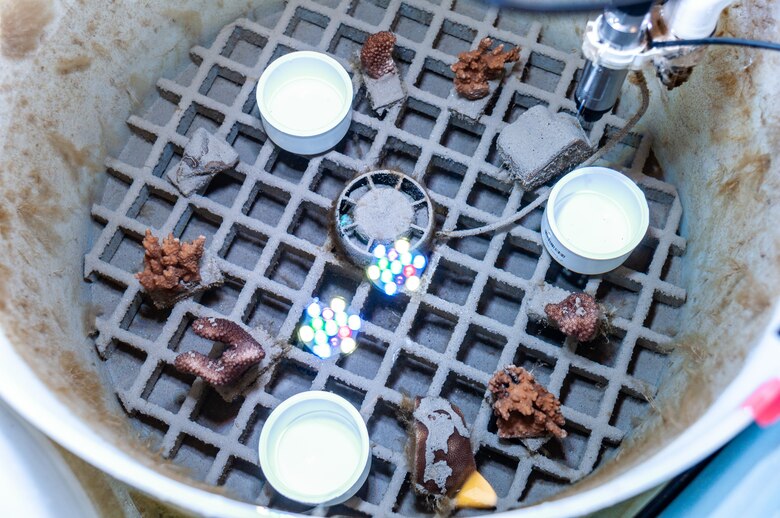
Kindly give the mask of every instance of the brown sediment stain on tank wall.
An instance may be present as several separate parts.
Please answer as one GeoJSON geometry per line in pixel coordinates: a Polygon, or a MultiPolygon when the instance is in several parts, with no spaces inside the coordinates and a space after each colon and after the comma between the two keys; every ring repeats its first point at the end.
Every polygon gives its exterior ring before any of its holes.
{"type": "MultiPolygon", "coordinates": [[[[720,168],[714,172],[712,180],[717,187],[717,195],[731,197],[742,203],[751,203],[760,198],[762,186],[773,164],[771,156],[767,153],[759,151],[755,142],[754,125],[749,123],[757,116],[767,138],[777,138],[780,132],[765,121],[762,113],[754,113],[753,104],[758,91],[750,71],[763,63],[764,57],[759,53],[746,54],[743,49],[717,49],[721,58],[733,62],[736,66],[724,68],[714,76],[718,99],[728,99],[730,109],[738,111],[739,119],[728,125],[711,125],[709,135],[713,145],[738,145],[743,151],[741,156],[734,165],[720,168]]],[[[720,32],[726,35],[734,35],[727,20],[720,32]]]]}
{"type": "MultiPolygon", "coordinates": [[[[9,193],[10,197],[19,197],[15,204],[17,208],[16,212],[23,225],[31,231],[22,234],[24,239],[35,238],[47,253],[55,253],[62,241],[63,237],[57,230],[57,224],[65,215],[65,210],[58,201],[58,194],[52,184],[43,177],[43,172],[33,168],[28,174],[31,181],[19,187],[15,192],[9,193]]],[[[31,249],[38,248],[31,243],[31,249]]]]}
{"type": "Polygon", "coordinates": [[[201,16],[199,12],[192,10],[181,10],[170,9],[162,11],[164,15],[170,17],[172,22],[177,25],[181,26],[187,37],[196,41],[202,34],[203,30],[203,25],[201,16]]]}
{"type": "Polygon", "coordinates": [[[18,59],[26,57],[36,50],[42,38],[46,27],[52,20],[54,15],[52,7],[51,0],[0,0],[0,53],[7,58],[18,59]]]}
{"type": "Polygon", "coordinates": [[[93,60],[89,56],[83,55],[67,58],[63,58],[58,61],[56,68],[57,73],[61,75],[68,75],[72,73],[79,72],[86,70],[91,66],[93,60]]]}
{"type": "Polygon", "coordinates": [[[771,169],[772,163],[772,157],[767,153],[756,154],[748,153],[744,155],[733,169],[726,171],[721,171],[715,176],[722,178],[721,182],[718,188],[718,194],[722,196],[732,196],[741,194],[741,191],[746,191],[746,195],[758,197],[760,194],[760,188],[764,184],[766,176],[771,169]]]}
{"type": "Polygon", "coordinates": [[[0,314],[6,311],[9,305],[7,295],[6,296],[7,291],[5,287],[5,282],[8,282],[11,278],[12,272],[10,268],[4,264],[0,263],[0,279],[3,279],[3,281],[0,285],[0,314]]]}
{"type": "Polygon", "coordinates": [[[77,183],[79,179],[79,171],[84,168],[94,171],[100,170],[99,163],[93,159],[91,152],[87,147],[79,148],[70,140],[66,138],[57,132],[49,131],[46,136],[53,150],[61,156],[66,165],[74,183],[77,183]]]}
{"type": "Polygon", "coordinates": [[[5,204],[0,204],[0,238],[7,239],[10,234],[11,228],[12,214],[5,204]]]}
{"type": "Polygon", "coordinates": [[[104,420],[113,420],[112,426],[121,427],[126,426],[121,417],[110,412],[106,406],[104,398],[104,383],[94,370],[90,370],[84,367],[83,360],[79,359],[73,351],[60,351],[57,361],[60,371],[68,381],[67,385],[60,386],[57,391],[65,396],[75,392],[89,406],[99,410],[104,420]]]}

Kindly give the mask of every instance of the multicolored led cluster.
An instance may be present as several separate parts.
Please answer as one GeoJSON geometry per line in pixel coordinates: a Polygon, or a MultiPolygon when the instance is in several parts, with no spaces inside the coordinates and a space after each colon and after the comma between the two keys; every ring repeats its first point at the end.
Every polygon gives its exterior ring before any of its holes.
{"type": "Polygon", "coordinates": [[[334,297],[327,306],[316,299],[306,308],[303,321],[300,325],[298,331],[298,338],[307,349],[320,358],[328,358],[334,354],[350,354],[357,348],[356,337],[362,325],[361,319],[358,315],[346,313],[347,303],[342,297],[334,297]]]}
{"type": "Polygon", "coordinates": [[[420,288],[422,274],[427,264],[426,258],[421,254],[411,251],[409,241],[405,239],[398,239],[390,249],[382,244],[376,245],[372,252],[374,259],[367,269],[367,275],[374,285],[390,296],[394,295],[400,291],[413,292],[420,288]]]}

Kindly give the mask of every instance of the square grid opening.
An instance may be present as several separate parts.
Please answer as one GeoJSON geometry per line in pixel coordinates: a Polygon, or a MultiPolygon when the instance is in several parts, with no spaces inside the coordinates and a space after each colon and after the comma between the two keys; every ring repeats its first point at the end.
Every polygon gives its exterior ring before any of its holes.
{"type": "Polygon", "coordinates": [[[252,31],[240,27],[236,27],[231,34],[227,42],[221,52],[222,55],[247,67],[252,67],[257,63],[260,53],[267,43],[267,39],[252,31]]]}
{"type": "Polygon", "coordinates": [[[227,106],[231,106],[237,97],[246,79],[245,77],[225,67],[213,66],[200,88],[199,93],[227,106]]]}
{"type": "Polygon", "coordinates": [[[428,137],[435,126],[437,118],[441,112],[439,108],[410,97],[406,100],[405,108],[400,114],[396,123],[397,127],[403,130],[423,138],[428,137]]]}
{"type": "Polygon", "coordinates": [[[304,43],[315,46],[319,43],[329,22],[327,17],[318,13],[311,11],[301,7],[298,7],[293,18],[290,22],[285,32],[286,35],[304,43]]]}
{"type": "Polygon", "coordinates": [[[454,74],[446,64],[440,61],[429,58],[426,58],[422,69],[414,85],[420,90],[442,98],[447,98],[453,88],[452,83],[454,74]]]}
{"type": "Polygon", "coordinates": [[[448,54],[455,56],[463,52],[469,51],[476,36],[477,31],[465,25],[456,23],[449,20],[444,20],[441,28],[434,42],[434,48],[448,54]]]}
{"type": "Polygon", "coordinates": [[[429,190],[452,199],[457,195],[464,178],[467,170],[467,166],[435,155],[429,164],[425,177],[426,186],[429,190]]]}
{"type": "Polygon", "coordinates": [[[433,18],[433,14],[427,11],[402,3],[390,29],[396,34],[418,43],[423,41],[433,18]]]}
{"type": "Polygon", "coordinates": [[[390,0],[353,0],[348,12],[349,15],[357,19],[368,23],[372,25],[378,25],[384,17],[390,0]]]}

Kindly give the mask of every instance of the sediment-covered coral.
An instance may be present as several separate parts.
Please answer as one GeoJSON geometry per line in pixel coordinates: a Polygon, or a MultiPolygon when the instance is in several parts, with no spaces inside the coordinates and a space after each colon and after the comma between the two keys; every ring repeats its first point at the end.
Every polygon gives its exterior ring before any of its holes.
{"type": "Polygon", "coordinates": [[[171,234],[160,243],[148,228],[142,243],[145,250],[144,259],[144,270],[135,276],[146,291],[150,293],[163,291],[176,292],[185,290],[188,284],[200,281],[200,268],[199,264],[204,251],[205,237],[201,236],[190,243],[182,242],[171,234]]]}
{"type": "Polygon", "coordinates": [[[584,293],[575,293],[570,295],[558,304],[546,304],[545,312],[549,319],[565,334],[573,337],[581,342],[591,341],[598,335],[601,321],[601,311],[597,302],[591,295],[584,293]]]}
{"type": "Polygon", "coordinates": [[[210,182],[216,174],[233,168],[239,162],[239,155],[226,141],[210,133],[204,128],[198,128],[184,149],[183,156],[177,168],[169,170],[166,176],[171,183],[176,186],[186,198],[210,182]]]}
{"type": "Polygon", "coordinates": [[[471,447],[470,436],[461,411],[445,399],[438,397],[419,398],[415,399],[414,422],[414,442],[413,469],[415,489],[419,494],[430,496],[452,496],[462,485],[472,472],[476,471],[476,465],[471,447]]]}
{"type": "Polygon", "coordinates": [[[491,90],[488,81],[500,78],[504,71],[504,67],[507,62],[516,62],[519,58],[519,47],[505,52],[503,43],[490,51],[493,41],[489,38],[483,38],[479,43],[477,49],[459,54],[457,62],[451,66],[451,70],[455,73],[454,82],[457,93],[470,100],[476,100],[487,96],[491,90]]]}
{"type": "Polygon", "coordinates": [[[567,435],[563,428],[565,420],[560,410],[560,401],[535,380],[532,374],[521,367],[510,365],[496,372],[488,383],[488,388],[492,395],[493,409],[497,419],[498,434],[500,438],[528,438],[552,435],[561,439],[567,435]]]}

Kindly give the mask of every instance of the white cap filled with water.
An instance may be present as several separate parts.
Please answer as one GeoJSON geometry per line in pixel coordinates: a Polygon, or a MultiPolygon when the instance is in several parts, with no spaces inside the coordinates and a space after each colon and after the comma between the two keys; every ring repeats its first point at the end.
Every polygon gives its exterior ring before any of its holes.
{"type": "Polygon", "coordinates": [[[264,474],[273,488],[287,498],[307,504],[319,504],[334,505],[347,500],[359,490],[366,481],[371,465],[370,445],[366,425],[358,412],[348,401],[332,393],[320,391],[308,391],[296,395],[282,402],[270,415],[264,425],[259,439],[259,461],[264,474]]]}
{"type": "Polygon", "coordinates": [[[649,209],[644,194],[633,181],[618,171],[602,167],[584,167],[565,176],[552,188],[542,220],[542,241],[555,260],[568,269],[581,274],[597,274],[604,273],[620,266],[643,239],[649,225],[649,209]]]}
{"type": "Polygon", "coordinates": [[[352,81],[348,73],[340,63],[326,54],[310,51],[298,51],[282,56],[270,64],[261,75],[256,92],[257,102],[264,128],[273,142],[284,149],[294,153],[309,155],[321,153],[333,147],[345,136],[351,121],[353,90],[352,81]]]}

